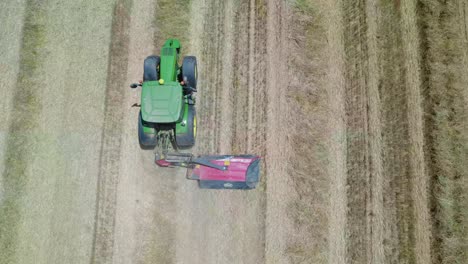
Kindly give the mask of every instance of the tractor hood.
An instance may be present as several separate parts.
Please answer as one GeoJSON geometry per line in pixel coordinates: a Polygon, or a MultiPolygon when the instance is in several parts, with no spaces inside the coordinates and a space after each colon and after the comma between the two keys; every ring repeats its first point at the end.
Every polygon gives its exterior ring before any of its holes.
{"type": "Polygon", "coordinates": [[[142,88],[141,101],[141,107],[142,119],[147,122],[158,123],[171,123],[176,122],[181,118],[183,107],[183,94],[181,85],[177,82],[171,82],[161,85],[156,81],[143,82],[142,88]]]}

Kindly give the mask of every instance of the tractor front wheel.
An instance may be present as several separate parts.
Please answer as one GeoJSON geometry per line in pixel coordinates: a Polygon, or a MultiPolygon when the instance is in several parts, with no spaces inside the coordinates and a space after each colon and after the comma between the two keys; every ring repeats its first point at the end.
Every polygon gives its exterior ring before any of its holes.
{"type": "Polygon", "coordinates": [[[152,55],[147,57],[144,61],[144,68],[143,81],[158,81],[159,79],[159,75],[160,57],[158,56],[152,55]]]}

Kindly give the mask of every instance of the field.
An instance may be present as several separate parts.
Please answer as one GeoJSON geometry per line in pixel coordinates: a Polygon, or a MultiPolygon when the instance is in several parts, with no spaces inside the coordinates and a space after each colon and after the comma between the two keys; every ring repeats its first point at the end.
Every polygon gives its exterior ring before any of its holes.
{"type": "Polygon", "coordinates": [[[468,42],[467,1],[407,0],[294,0],[190,0],[112,0],[94,1],[22,0],[0,2],[0,95],[0,264],[27,263],[428,263],[468,263],[468,42]],[[199,91],[197,95],[198,131],[197,145],[191,152],[200,154],[253,153],[263,156],[261,180],[258,188],[250,191],[204,190],[184,178],[184,169],[164,169],[154,166],[152,152],[139,149],[137,132],[139,89],[131,90],[127,85],[141,79],[144,57],[157,53],[165,38],[180,38],[184,55],[196,55],[199,62],[199,91]]]}

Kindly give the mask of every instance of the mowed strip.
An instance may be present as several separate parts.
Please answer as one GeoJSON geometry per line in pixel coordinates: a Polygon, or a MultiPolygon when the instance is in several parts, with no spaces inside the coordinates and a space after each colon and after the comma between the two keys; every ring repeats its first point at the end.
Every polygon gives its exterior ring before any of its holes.
{"type": "Polygon", "coordinates": [[[266,178],[266,188],[265,259],[266,263],[288,263],[290,259],[287,253],[289,249],[289,242],[294,231],[293,220],[288,216],[292,213],[290,207],[296,197],[288,170],[290,165],[291,153],[290,139],[291,129],[290,123],[292,118],[288,101],[288,93],[291,77],[287,64],[291,50],[291,42],[289,41],[292,12],[284,1],[277,0],[273,1],[251,1],[257,3],[256,9],[257,25],[262,23],[261,18],[265,16],[267,25],[266,36],[261,34],[262,28],[260,27],[254,47],[256,51],[253,55],[257,57],[267,55],[264,64],[260,59],[253,67],[258,70],[254,72],[254,103],[254,117],[256,142],[260,147],[262,142],[266,141],[266,153],[262,153],[261,148],[250,148],[256,152],[265,156],[265,172],[262,176],[266,178]],[[266,9],[262,12],[262,2],[266,9]],[[266,55],[263,47],[266,42],[266,55]],[[262,135],[261,131],[265,131],[266,135],[262,135]],[[266,77],[266,81],[261,80],[266,77]]]}
{"type": "Polygon", "coordinates": [[[420,46],[417,23],[416,6],[416,1],[401,1],[401,15],[402,17],[401,24],[403,36],[403,52],[405,56],[405,68],[406,92],[408,108],[407,111],[408,117],[409,147],[410,183],[412,187],[412,200],[414,204],[414,237],[415,257],[416,263],[431,263],[431,227],[428,196],[429,178],[425,167],[424,148],[422,95],[421,90],[422,85],[420,72],[421,66],[419,50],[420,46]]]}
{"type": "Polygon", "coordinates": [[[346,131],[347,157],[346,161],[347,175],[347,210],[348,251],[350,263],[366,263],[369,257],[370,242],[370,199],[371,195],[370,184],[371,177],[370,170],[369,144],[368,103],[367,93],[368,87],[367,81],[368,75],[367,25],[366,10],[366,1],[361,0],[357,1],[343,1],[343,17],[345,61],[345,91],[346,131]]]}

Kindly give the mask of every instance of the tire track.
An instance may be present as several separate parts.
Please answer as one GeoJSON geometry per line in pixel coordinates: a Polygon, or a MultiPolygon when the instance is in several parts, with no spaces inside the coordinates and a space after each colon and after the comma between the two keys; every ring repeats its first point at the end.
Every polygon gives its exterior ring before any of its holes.
{"type": "Polygon", "coordinates": [[[343,2],[344,40],[346,58],[345,87],[346,94],[345,104],[347,132],[347,178],[348,214],[347,218],[348,240],[348,251],[350,263],[368,263],[371,245],[370,231],[370,212],[371,202],[370,185],[371,177],[369,165],[369,138],[367,81],[368,75],[367,59],[368,61],[367,38],[366,3],[361,1],[343,2]]]}
{"type": "Polygon", "coordinates": [[[367,262],[370,263],[385,263],[385,257],[384,250],[385,222],[383,193],[384,183],[383,174],[382,153],[381,106],[378,83],[380,78],[378,70],[377,37],[378,36],[377,19],[380,15],[376,1],[368,0],[366,4],[367,39],[368,55],[368,75],[367,84],[368,106],[368,122],[369,144],[370,166],[370,173],[371,177],[370,182],[370,196],[368,209],[370,212],[368,215],[368,223],[370,251],[367,262]]]}
{"type": "Polygon", "coordinates": [[[326,18],[328,46],[328,83],[327,94],[330,110],[328,114],[330,137],[328,145],[329,157],[328,175],[330,175],[330,192],[329,225],[328,229],[329,235],[329,241],[328,263],[348,263],[346,239],[347,235],[346,229],[347,223],[347,195],[346,182],[347,178],[346,163],[347,157],[346,134],[347,132],[346,127],[347,119],[345,107],[345,62],[343,18],[342,12],[341,1],[336,0],[328,2],[326,18]]]}
{"type": "Polygon", "coordinates": [[[121,0],[115,4],[112,26],[112,34],[109,54],[108,72],[105,98],[104,123],[102,135],[102,144],[100,154],[100,169],[98,179],[98,184],[96,205],[95,228],[95,232],[92,250],[91,263],[112,263],[114,251],[114,240],[117,190],[120,170],[120,156],[122,137],[122,123],[123,111],[122,106],[124,99],[124,95],[121,91],[121,88],[126,86],[126,77],[128,61],[130,16],[128,7],[121,0]]]}
{"type": "Polygon", "coordinates": [[[410,235],[410,227],[412,220],[412,214],[410,198],[410,190],[408,168],[408,143],[407,103],[404,95],[406,90],[404,79],[404,56],[401,51],[401,29],[399,25],[400,19],[398,7],[390,2],[385,4],[379,3],[380,18],[378,22],[378,30],[379,86],[381,107],[382,143],[383,148],[382,153],[383,161],[384,183],[385,233],[384,237],[385,249],[385,261],[391,263],[403,263],[411,258],[412,254],[410,235]]]}

